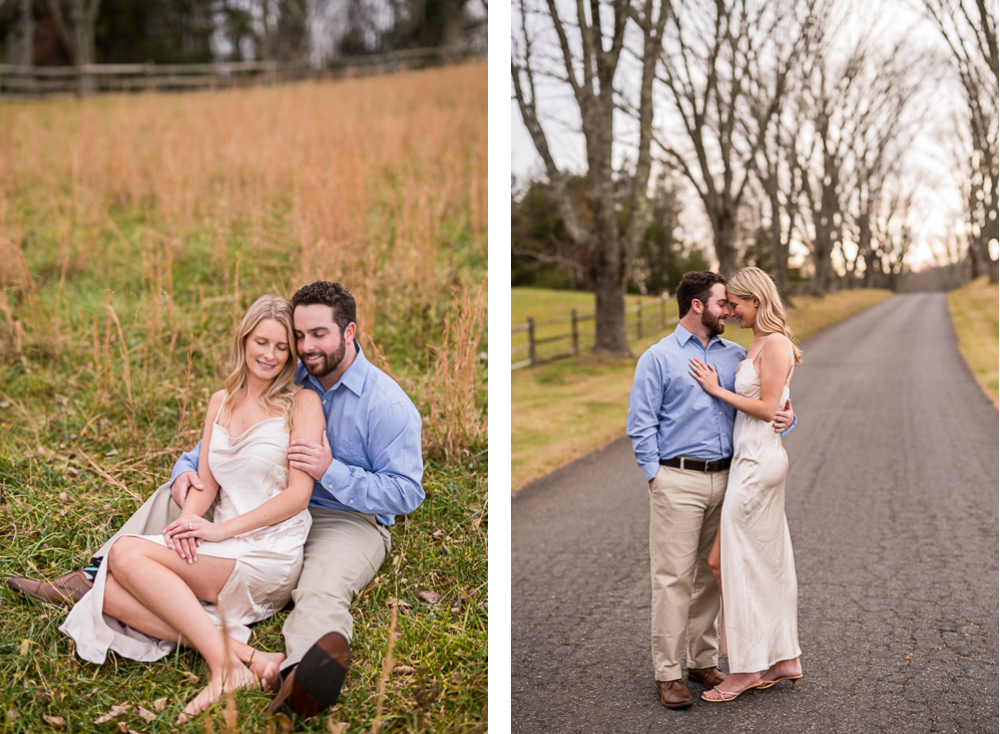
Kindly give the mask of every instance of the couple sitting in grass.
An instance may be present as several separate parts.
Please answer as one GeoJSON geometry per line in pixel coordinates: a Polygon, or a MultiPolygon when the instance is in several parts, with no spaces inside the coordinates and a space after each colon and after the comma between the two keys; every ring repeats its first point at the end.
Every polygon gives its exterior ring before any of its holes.
{"type": "Polygon", "coordinates": [[[8,585],[42,601],[75,604],[60,629],[75,640],[78,654],[87,661],[104,664],[108,649],[133,660],[152,661],[166,656],[178,642],[198,649],[210,667],[210,683],[185,707],[186,715],[195,715],[219,700],[224,691],[259,685],[277,694],[271,708],[313,717],[338,699],[349,664],[352,624],[350,603],[372,579],[390,550],[390,530],[396,515],[410,513],[423,501],[420,415],[398,384],[368,362],[356,341],[354,297],[339,283],[316,282],[297,291],[290,304],[277,296],[262,296],[248,309],[234,337],[232,373],[209,404],[201,443],[177,461],[169,483],[160,488],[101,550],[90,567],[49,583],[22,578],[8,579],[8,585]],[[249,625],[268,617],[292,599],[295,605],[283,628],[287,653],[266,653],[249,646],[249,625]]]}

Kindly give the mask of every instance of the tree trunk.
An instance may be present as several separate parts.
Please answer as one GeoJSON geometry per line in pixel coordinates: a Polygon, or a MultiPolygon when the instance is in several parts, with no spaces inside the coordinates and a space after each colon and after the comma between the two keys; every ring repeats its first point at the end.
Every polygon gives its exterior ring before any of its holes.
{"type": "Polygon", "coordinates": [[[736,253],[735,246],[736,224],[734,214],[729,208],[723,208],[713,220],[714,238],[714,244],[716,255],[719,261],[719,274],[727,278],[736,272],[736,253]]]}
{"type": "Polygon", "coordinates": [[[773,280],[783,303],[787,306],[790,302],[788,287],[788,268],[789,246],[788,242],[783,240],[781,221],[781,208],[778,193],[778,178],[776,173],[768,177],[765,182],[765,187],[771,210],[771,225],[770,230],[772,249],[773,271],[773,280]]]}
{"type": "Polygon", "coordinates": [[[630,355],[626,324],[625,281],[619,269],[609,262],[593,270],[595,299],[595,327],[596,331],[594,353],[616,356],[626,356],[630,355]]]}

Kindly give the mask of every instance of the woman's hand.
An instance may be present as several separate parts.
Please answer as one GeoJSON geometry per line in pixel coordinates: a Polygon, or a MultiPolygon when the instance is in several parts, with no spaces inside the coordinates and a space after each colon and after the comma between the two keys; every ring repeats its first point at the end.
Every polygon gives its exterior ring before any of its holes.
{"type": "Polygon", "coordinates": [[[168,548],[176,549],[181,557],[187,559],[190,563],[197,559],[197,553],[196,549],[203,541],[218,542],[226,539],[231,536],[224,528],[222,524],[216,524],[196,515],[187,515],[171,523],[164,531],[164,538],[168,548]]]}
{"type": "Polygon", "coordinates": [[[709,394],[716,395],[720,388],[718,375],[714,367],[708,365],[697,359],[693,358],[689,362],[691,369],[689,372],[709,394]]]}

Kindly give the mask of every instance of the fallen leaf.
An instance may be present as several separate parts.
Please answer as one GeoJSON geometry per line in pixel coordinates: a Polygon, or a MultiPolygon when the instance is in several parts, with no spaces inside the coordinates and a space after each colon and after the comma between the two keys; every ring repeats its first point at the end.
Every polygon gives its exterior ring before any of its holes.
{"type": "Polygon", "coordinates": [[[429,604],[437,604],[442,598],[440,594],[432,590],[420,590],[417,595],[419,599],[429,604]]]}
{"type": "Polygon", "coordinates": [[[150,723],[156,719],[157,715],[141,706],[138,706],[137,711],[138,714],[145,722],[150,723]]]}
{"type": "Polygon", "coordinates": [[[480,602],[478,606],[481,608],[488,608],[488,598],[480,602]]]}
{"type": "Polygon", "coordinates": [[[442,548],[443,552],[447,555],[448,555],[452,554],[447,544],[442,543],[442,548]]]}
{"type": "Polygon", "coordinates": [[[19,655],[24,656],[28,654],[30,644],[32,644],[32,641],[27,639],[23,639],[19,651],[19,655]]]}
{"type": "Polygon", "coordinates": [[[460,606],[456,606],[451,608],[452,613],[458,614],[461,613],[461,608],[460,606]]]}
{"type": "Polygon", "coordinates": [[[42,614],[37,617],[37,621],[43,621],[47,619],[49,619],[50,615],[48,614],[42,614]]]}
{"type": "Polygon", "coordinates": [[[118,451],[116,450],[117,449],[106,452],[104,455],[107,457],[117,456],[118,455],[118,451]]]}
{"type": "Polygon", "coordinates": [[[69,512],[65,509],[61,509],[59,512],[59,516],[62,517],[66,516],[68,513],[69,512]]]}
{"type": "Polygon", "coordinates": [[[5,409],[9,407],[11,402],[5,401],[1,402],[0,403],[0,409],[5,409]]]}
{"type": "Polygon", "coordinates": [[[458,685],[461,683],[461,675],[457,670],[452,673],[451,679],[453,684],[458,685]]]}
{"type": "Polygon", "coordinates": [[[68,493],[64,492],[60,492],[58,496],[60,501],[67,503],[71,501],[70,497],[69,497],[68,493]]]}
{"type": "Polygon", "coordinates": [[[74,477],[78,477],[79,475],[79,470],[71,466],[67,466],[66,471],[67,473],[74,477]]]}
{"type": "Polygon", "coordinates": [[[186,670],[183,675],[187,679],[192,682],[196,683],[200,680],[198,676],[186,670]]]}
{"type": "Polygon", "coordinates": [[[472,525],[474,529],[478,529],[480,526],[482,522],[482,518],[478,518],[474,520],[473,519],[472,525]]]}
{"type": "Polygon", "coordinates": [[[391,608],[398,605],[400,609],[404,611],[412,609],[412,604],[405,601],[399,600],[391,596],[388,601],[387,605],[391,608]]]}
{"type": "Polygon", "coordinates": [[[128,730],[128,729],[127,725],[123,722],[117,722],[117,725],[122,734],[127,734],[128,730]]]}
{"type": "Polygon", "coordinates": [[[162,712],[166,706],[169,702],[169,698],[166,697],[155,700],[153,703],[153,706],[156,712],[162,712]]]}
{"type": "Polygon", "coordinates": [[[443,534],[443,532],[441,529],[437,529],[433,534],[432,532],[432,537],[436,538],[440,538],[443,534]]]}
{"type": "Polygon", "coordinates": [[[415,670],[413,667],[405,665],[396,665],[393,670],[393,674],[410,675],[415,674],[415,670]]]}
{"type": "Polygon", "coordinates": [[[330,734],[342,734],[345,732],[346,724],[340,723],[334,723],[329,717],[327,720],[327,724],[330,734]]]}
{"type": "Polygon", "coordinates": [[[108,713],[94,720],[95,724],[105,723],[112,720],[131,709],[131,704],[123,703],[121,704],[113,705],[108,713]]]}
{"type": "Polygon", "coordinates": [[[48,723],[52,726],[58,728],[62,728],[66,726],[66,721],[62,717],[45,715],[43,714],[42,718],[48,723]]]}
{"type": "Polygon", "coordinates": [[[12,721],[20,716],[17,711],[11,709],[6,711],[6,717],[8,721],[12,721]]]}

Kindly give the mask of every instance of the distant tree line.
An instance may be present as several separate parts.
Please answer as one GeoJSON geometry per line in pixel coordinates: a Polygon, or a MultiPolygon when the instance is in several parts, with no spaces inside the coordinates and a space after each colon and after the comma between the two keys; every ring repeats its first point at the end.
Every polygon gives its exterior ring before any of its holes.
{"type": "Polygon", "coordinates": [[[479,51],[485,47],[485,0],[253,0],[0,0],[0,33],[3,63],[30,66],[54,66],[121,63],[146,63],[175,64],[257,60],[291,62],[319,62],[339,56],[434,47],[479,51]]]}
{"type": "Polygon", "coordinates": [[[921,175],[909,153],[939,96],[934,83],[944,80],[960,91],[966,107],[954,117],[955,134],[940,144],[950,152],[965,201],[963,250],[972,274],[997,279],[998,83],[995,4],[977,0],[924,0],[925,19],[938,29],[951,53],[947,59],[925,46],[917,33],[896,27],[882,17],[861,29],[848,3],[817,0],[610,0],[572,5],[546,0],[515,0],[512,24],[511,93],[544,168],[544,181],[563,227],[564,249],[584,252],[597,307],[595,352],[627,354],[624,295],[634,284],[635,265],[663,211],[656,211],[657,171],[667,171],[696,194],[712,238],[712,254],[723,276],[749,261],[766,267],[787,299],[791,279],[805,275],[814,296],[845,287],[897,287],[914,240],[913,224],[921,175]],[[552,142],[573,118],[578,119],[585,157],[584,185],[555,158],[552,142]],[[550,105],[555,98],[572,99],[573,115],[550,105]],[[791,261],[802,263],[799,274],[790,270],[791,261]]]}

